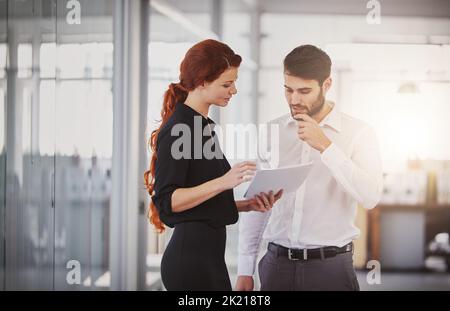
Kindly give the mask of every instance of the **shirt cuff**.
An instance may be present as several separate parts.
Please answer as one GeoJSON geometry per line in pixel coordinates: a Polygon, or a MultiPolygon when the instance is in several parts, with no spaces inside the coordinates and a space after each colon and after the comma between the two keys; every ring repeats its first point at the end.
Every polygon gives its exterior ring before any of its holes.
{"type": "Polygon", "coordinates": [[[256,260],[256,256],[246,255],[239,255],[238,258],[238,270],[237,272],[238,276],[253,276],[254,272],[255,272],[256,260]]]}

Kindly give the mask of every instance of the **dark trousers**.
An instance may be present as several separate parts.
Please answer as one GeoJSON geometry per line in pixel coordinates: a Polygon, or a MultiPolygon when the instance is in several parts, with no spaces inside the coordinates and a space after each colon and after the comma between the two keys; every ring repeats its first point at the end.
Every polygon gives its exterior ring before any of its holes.
{"type": "Polygon", "coordinates": [[[300,260],[296,261],[280,255],[273,251],[268,250],[264,256],[260,261],[258,267],[262,291],[359,291],[359,286],[353,266],[352,252],[348,252],[339,254],[334,257],[320,259],[300,260]]]}

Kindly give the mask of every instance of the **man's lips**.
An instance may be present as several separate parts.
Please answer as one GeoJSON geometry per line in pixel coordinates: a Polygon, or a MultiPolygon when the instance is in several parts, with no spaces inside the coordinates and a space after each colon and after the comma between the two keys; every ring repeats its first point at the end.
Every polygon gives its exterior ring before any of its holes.
{"type": "Polygon", "coordinates": [[[292,107],[291,109],[296,112],[303,112],[308,111],[307,108],[299,107],[292,107]]]}

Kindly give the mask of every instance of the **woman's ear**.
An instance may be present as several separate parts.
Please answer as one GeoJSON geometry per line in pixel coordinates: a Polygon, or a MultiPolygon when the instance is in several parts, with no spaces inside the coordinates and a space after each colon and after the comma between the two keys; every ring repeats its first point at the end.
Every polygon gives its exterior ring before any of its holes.
{"type": "Polygon", "coordinates": [[[198,86],[199,90],[203,90],[207,88],[206,87],[210,84],[208,82],[204,81],[203,83],[198,86]]]}

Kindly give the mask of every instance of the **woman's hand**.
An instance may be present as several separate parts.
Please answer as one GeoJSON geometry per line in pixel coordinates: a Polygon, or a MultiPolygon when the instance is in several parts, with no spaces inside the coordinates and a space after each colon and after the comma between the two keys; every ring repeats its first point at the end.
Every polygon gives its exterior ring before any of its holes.
{"type": "Polygon", "coordinates": [[[259,195],[255,195],[255,197],[251,199],[245,200],[241,200],[236,202],[239,212],[245,212],[254,211],[265,212],[269,211],[273,207],[274,203],[280,199],[284,190],[280,189],[275,195],[272,190],[268,193],[260,193],[259,195]]]}
{"type": "Polygon", "coordinates": [[[256,170],[256,163],[248,161],[235,164],[227,173],[220,177],[219,176],[221,187],[222,185],[223,190],[233,189],[235,187],[246,181],[250,180],[253,176],[256,170]]]}
{"type": "Polygon", "coordinates": [[[226,190],[231,189],[248,180],[254,175],[256,168],[256,163],[247,161],[234,165],[227,173],[220,177],[216,178],[194,187],[186,188],[177,188],[172,194],[171,201],[172,205],[171,208],[174,213],[185,211],[192,208],[200,204],[226,190]]]}

